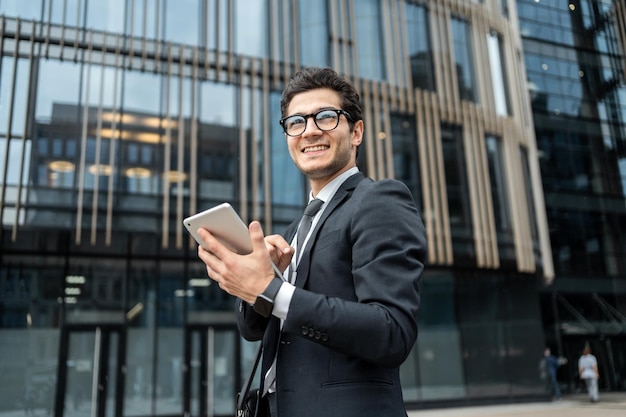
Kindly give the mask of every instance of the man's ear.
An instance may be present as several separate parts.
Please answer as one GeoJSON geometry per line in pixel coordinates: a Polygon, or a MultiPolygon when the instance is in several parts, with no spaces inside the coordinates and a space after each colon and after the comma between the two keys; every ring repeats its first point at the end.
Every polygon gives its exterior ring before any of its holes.
{"type": "Polygon", "coordinates": [[[362,142],[364,130],[364,124],[362,120],[358,120],[360,121],[355,122],[351,137],[351,144],[354,146],[359,146],[362,142]]]}

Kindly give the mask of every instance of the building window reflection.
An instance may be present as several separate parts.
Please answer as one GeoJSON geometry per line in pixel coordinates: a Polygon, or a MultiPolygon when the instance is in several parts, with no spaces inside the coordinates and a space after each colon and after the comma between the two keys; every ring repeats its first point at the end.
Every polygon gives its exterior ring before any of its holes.
{"type": "Polygon", "coordinates": [[[395,178],[404,182],[412,193],[418,207],[423,210],[421,202],[422,196],[421,177],[419,172],[420,166],[416,161],[420,161],[416,130],[414,119],[408,115],[396,114],[391,114],[391,124],[393,143],[393,165],[395,178]]]}
{"type": "Polygon", "coordinates": [[[476,88],[474,53],[472,39],[472,33],[470,23],[458,17],[452,17],[451,21],[452,33],[452,40],[453,44],[459,97],[463,100],[478,102],[479,100],[476,88]]]}
{"type": "Polygon", "coordinates": [[[368,79],[379,80],[383,80],[387,79],[385,64],[387,59],[387,55],[393,52],[387,50],[382,43],[384,38],[382,26],[384,13],[381,13],[383,6],[379,0],[362,0],[354,10],[355,16],[354,24],[356,25],[357,47],[357,53],[359,65],[359,71],[361,76],[368,79]]]}
{"type": "Polygon", "coordinates": [[[500,260],[500,265],[504,265],[507,261],[513,263],[516,259],[514,243],[512,238],[513,234],[511,220],[509,189],[507,185],[506,169],[504,157],[504,151],[502,139],[493,135],[487,135],[485,139],[486,153],[489,172],[489,181],[491,193],[491,199],[498,244],[498,249],[500,260]]]}
{"type": "Polygon", "coordinates": [[[496,31],[491,31],[487,37],[487,44],[491,74],[491,79],[493,91],[496,114],[500,116],[506,116],[510,114],[509,93],[507,82],[507,74],[505,62],[502,58],[504,53],[501,36],[496,31]]]}
{"type": "Polygon", "coordinates": [[[421,4],[406,3],[406,17],[408,37],[408,50],[411,68],[411,74],[413,87],[422,89],[435,92],[436,88],[434,70],[433,53],[431,44],[430,29],[430,22],[428,18],[429,11],[426,6],[421,4]]]}
{"type": "Polygon", "coordinates": [[[329,61],[330,34],[328,25],[327,12],[328,2],[324,1],[319,1],[312,8],[310,0],[299,0],[299,19],[300,47],[300,60],[304,66],[327,66],[329,61]]]}
{"type": "Polygon", "coordinates": [[[472,231],[471,212],[466,170],[465,153],[462,128],[460,126],[444,124],[441,128],[441,135],[443,159],[444,164],[448,210],[450,229],[452,236],[454,258],[456,263],[473,262],[475,255],[472,231]]]}

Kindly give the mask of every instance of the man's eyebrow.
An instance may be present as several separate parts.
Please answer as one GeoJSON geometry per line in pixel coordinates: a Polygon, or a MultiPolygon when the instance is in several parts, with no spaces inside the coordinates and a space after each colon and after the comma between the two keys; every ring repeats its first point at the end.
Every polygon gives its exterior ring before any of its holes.
{"type": "Polygon", "coordinates": [[[330,106],[323,106],[325,107],[321,107],[309,113],[300,112],[292,113],[285,117],[287,117],[299,115],[312,114],[314,114],[321,111],[328,110],[336,110],[340,109],[340,107],[330,106]]]}

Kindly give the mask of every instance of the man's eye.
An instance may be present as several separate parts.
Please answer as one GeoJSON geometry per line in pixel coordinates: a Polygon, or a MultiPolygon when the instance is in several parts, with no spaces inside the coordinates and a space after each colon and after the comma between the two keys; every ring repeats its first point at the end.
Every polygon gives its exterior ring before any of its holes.
{"type": "Polygon", "coordinates": [[[288,125],[291,126],[296,126],[300,125],[304,123],[304,118],[300,117],[296,117],[298,118],[289,119],[288,121],[288,125]]]}
{"type": "Polygon", "coordinates": [[[331,111],[326,111],[319,113],[316,118],[318,120],[336,119],[337,115],[335,112],[331,111]]]}

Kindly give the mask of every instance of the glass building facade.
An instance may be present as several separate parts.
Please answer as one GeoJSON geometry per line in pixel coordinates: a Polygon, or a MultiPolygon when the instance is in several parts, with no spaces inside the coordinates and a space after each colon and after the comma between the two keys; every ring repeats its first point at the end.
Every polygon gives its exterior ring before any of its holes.
{"type": "MultiPolygon", "coordinates": [[[[181,221],[189,215],[227,200],[245,221],[260,220],[266,233],[280,233],[302,211],[308,191],[306,180],[291,162],[278,121],[281,90],[294,72],[304,66],[331,66],[354,82],[364,102],[365,134],[358,167],[373,179],[396,178],[408,185],[423,216],[428,238],[428,265],[423,280],[418,342],[401,370],[404,396],[408,409],[463,403],[519,401],[549,396],[538,368],[545,343],[554,343],[573,365],[580,343],[592,343],[608,355],[600,357],[604,375],[626,375],[625,300],[624,136],[626,13],[621,2],[536,0],[319,0],[223,0],[0,0],[0,415],[45,410],[56,416],[225,416],[234,414],[234,398],[254,358],[256,346],[239,338],[232,311],[234,300],[210,282],[181,221]]],[[[601,382],[601,389],[626,390],[622,379],[601,382]]],[[[562,370],[559,380],[574,389],[572,371],[562,370]]]]}
{"type": "Polygon", "coordinates": [[[577,370],[577,359],[585,345],[589,345],[598,359],[600,375],[599,385],[601,390],[626,390],[626,77],[625,45],[626,37],[626,5],[622,1],[586,0],[563,2],[555,0],[549,1],[517,0],[518,14],[534,120],[538,153],[544,190],[556,280],[541,290],[540,301],[546,339],[554,352],[569,359],[568,365],[559,369],[558,380],[567,389],[576,390],[581,388],[577,370]]]}

